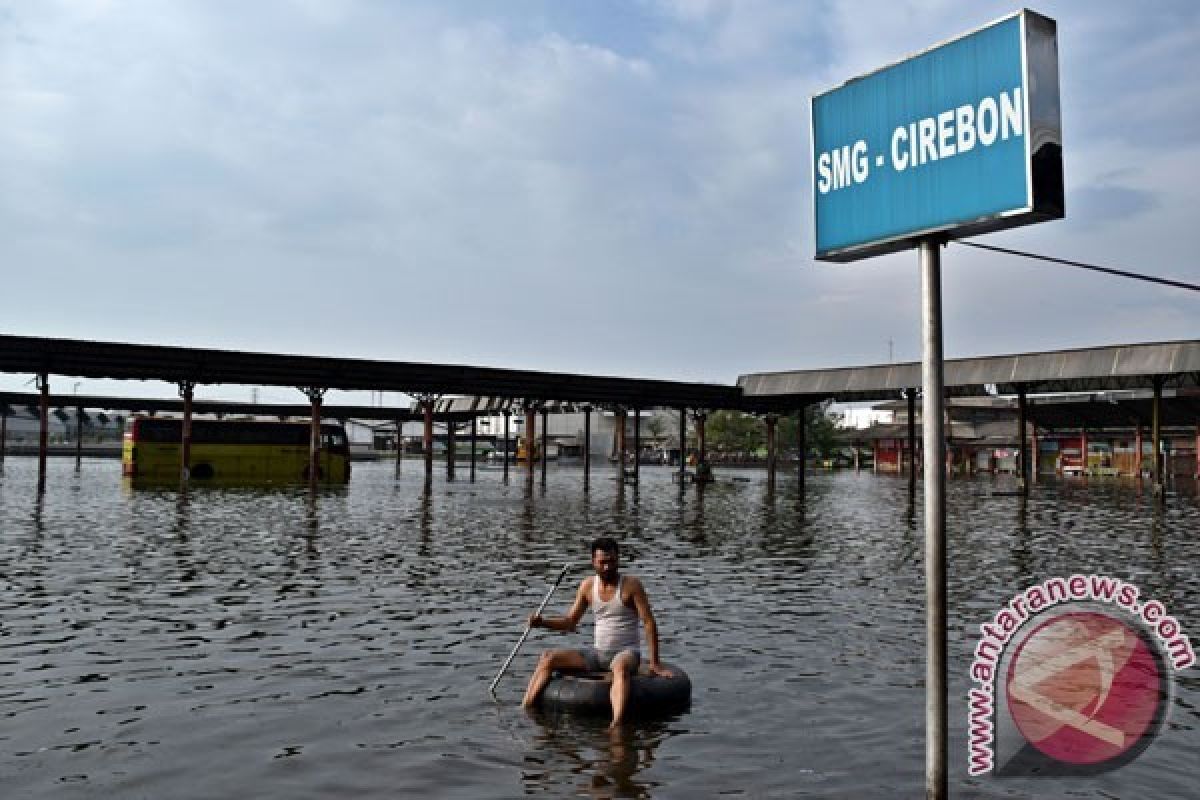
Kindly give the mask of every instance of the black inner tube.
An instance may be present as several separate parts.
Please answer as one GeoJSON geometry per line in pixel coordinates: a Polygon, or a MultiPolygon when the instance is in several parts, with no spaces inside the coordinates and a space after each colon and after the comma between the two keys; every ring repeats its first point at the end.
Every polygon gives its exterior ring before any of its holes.
{"type": "MultiPolygon", "coordinates": [[[[611,687],[611,672],[555,672],[541,697],[540,703],[543,708],[602,715],[611,715],[610,691],[611,687]]],[[[633,676],[627,713],[631,717],[645,717],[676,713],[686,710],[690,704],[691,692],[690,678],[681,668],[672,664],[663,664],[674,674],[669,678],[654,676],[642,670],[633,676]]]]}

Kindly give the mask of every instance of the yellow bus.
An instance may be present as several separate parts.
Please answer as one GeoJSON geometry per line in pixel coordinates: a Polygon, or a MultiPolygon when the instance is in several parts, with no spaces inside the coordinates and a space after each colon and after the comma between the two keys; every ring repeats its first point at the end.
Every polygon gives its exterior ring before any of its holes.
{"type": "MultiPolygon", "coordinates": [[[[310,423],[249,420],[193,420],[190,477],[193,481],[229,483],[291,483],[308,481],[310,460],[310,423]]],[[[136,482],[171,482],[180,479],[182,420],[136,415],[128,421],[123,442],[122,472],[136,482]]],[[[321,427],[321,446],[318,480],[325,483],[346,483],[350,475],[350,459],[347,435],[341,424],[323,423],[321,427]]]]}

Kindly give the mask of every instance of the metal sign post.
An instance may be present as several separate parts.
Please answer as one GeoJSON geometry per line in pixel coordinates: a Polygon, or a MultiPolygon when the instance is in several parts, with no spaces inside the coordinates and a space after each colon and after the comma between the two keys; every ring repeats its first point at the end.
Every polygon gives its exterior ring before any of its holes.
{"type": "MultiPolygon", "coordinates": [[[[926,668],[927,797],[947,797],[946,571],[944,381],[940,262],[940,246],[947,241],[1065,216],[1056,22],[1025,9],[812,97],[811,109],[815,258],[826,261],[847,262],[918,246],[922,288],[922,358],[927,661],[926,668]]],[[[914,405],[910,394],[910,426],[914,405]]]]}
{"type": "Polygon", "coordinates": [[[922,417],[924,488],[926,596],[926,790],[928,798],[947,798],[947,728],[946,637],[947,617],[946,600],[944,392],[940,242],[933,238],[924,238],[918,246],[922,293],[922,367],[923,413],[922,417]]]}

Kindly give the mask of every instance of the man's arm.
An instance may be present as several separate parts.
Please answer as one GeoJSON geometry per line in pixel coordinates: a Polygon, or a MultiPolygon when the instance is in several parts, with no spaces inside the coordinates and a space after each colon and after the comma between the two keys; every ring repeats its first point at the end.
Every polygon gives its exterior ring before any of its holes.
{"type": "Polygon", "coordinates": [[[563,632],[573,632],[582,618],[588,606],[588,595],[587,588],[590,578],[585,578],[578,588],[574,602],[567,615],[560,617],[545,617],[535,614],[530,616],[528,623],[531,628],[541,627],[563,632]]]}
{"type": "Polygon", "coordinates": [[[673,673],[662,665],[659,658],[659,645],[656,621],[650,606],[648,598],[640,579],[633,578],[627,582],[633,584],[630,588],[634,606],[645,629],[649,658],[648,668],[652,674],[664,677],[672,677],[673,673]]]}

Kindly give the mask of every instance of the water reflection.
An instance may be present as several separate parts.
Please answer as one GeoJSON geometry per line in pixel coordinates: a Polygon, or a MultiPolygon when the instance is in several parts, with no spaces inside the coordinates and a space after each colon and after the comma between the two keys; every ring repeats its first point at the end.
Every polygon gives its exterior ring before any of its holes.
{"type": "Polygon", "coordinates": [[[1022,586],[1030,585],[1036,581],[1034,574],[1033,561],[1032,533],[1029,523],[1029,503],[1026,495],[1018,495],[1016,501],[1013,540],[1010,550],[1016,581],[1022,586]]]}
{"type": "MultiPolygon", "coordinates": [[[[597,468],[585,493],[581,468],[552,467],[544,489],[482,469],[474,485],[437,479],[426,493],[423,470],[358,463],[348,487],[211,487],[123,489],[116,463],[87,460],[77,481],[68,462],[52,462],[47,493],[37,499],[35,460],[10,458],[0,476],[0,699],[0,765],[7,797],[59,798],[65,779],[79,780],[89,796],[297,796],[296,775],[332,796],[647,796],[887,796],[917,794],[922,782],[923,633],[922,514],[908,496],[906,477],[843,474],[781,475],[773,493],[760,473],[718,469],[713,485],[678,487],[669,468],[643,467],[639,491],[621,487],[616,468],[597,468]],[[511,709],[523,739],[497,725],[486,689],[564,561],[572,562],[571,583],[587,573],[589,540],[602,533],[616,536],[630,555],[630,571],[647,580],[666,658],[686,669],[694,684],[692,709],[679,720],[635,725],[624,738],[609,740],[601,721],[525,717],[516,706],[539,649],[586,644],[590,631],[552,638],[535,631],[500,686],[501,716],[511,709]]],[[[976,630],[1011,593],[1046,577],[1082,571],[1124,576],[1167,605],[1189,634],[1199,629],[1200,507],[1179,488],[1160,510],[1130,483],[1039,481],[1027,499],[993,495],[996,481],[953,480],[948,487],[952,753],[964,750],[966,672],[976,630]]],[[[1106,777],[1103,790],[1113,796],[1191,797],[1189,767],[1200,741],[1200,680],[1184,672],[1165,734],[1136,762],[1106,777]]],[[[1055,796],[1057,787],[1018,782],[1000,788],[1024,796],[1055,796]]],[[[987,796],[992,786],[968,782],[955,761],[955,790],[987,796]]],[[[562,590],[550,604],[559,613],[570,599],[562,590]]]]}
{"type": "Polygon", "coordinates": [[[669,721],[644,721],[612,731],[607,730],[605,722],[536,710],[530,715],[537,729],[524,760],[526,767],[522,772],[522,782],[526,794],[588,797],[603,800],[651,797],[660,783],[647,774],[655,764],[659,747],[673,735],[669,721]]]}

